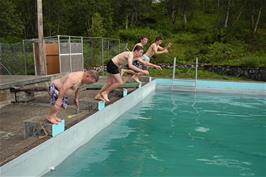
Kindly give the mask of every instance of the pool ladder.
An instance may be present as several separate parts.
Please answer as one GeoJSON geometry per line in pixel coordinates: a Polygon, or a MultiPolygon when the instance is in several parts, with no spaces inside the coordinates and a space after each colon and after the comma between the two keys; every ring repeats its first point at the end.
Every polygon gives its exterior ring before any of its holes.
{"type": "Polygon", "coordinates": [[[195,66],[195,79],[193,80],[183,80],[183,84],[181,85],[177,85],[175,82],[176,78],[175,80],[176,66],[176,57],[175,57],[173,62],[173,66],[172,81],[173,81],[172,86],[172,90],[177,90],[190,91],[194,91],[196,92],[198,76],[198,57],[196,57],[195,66]]]}

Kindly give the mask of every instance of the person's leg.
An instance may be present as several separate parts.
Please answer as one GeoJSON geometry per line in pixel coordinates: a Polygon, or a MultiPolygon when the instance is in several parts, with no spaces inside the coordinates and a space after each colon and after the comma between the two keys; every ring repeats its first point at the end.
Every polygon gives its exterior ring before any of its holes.
{"type": "Polygon", "coordinates": [[[129,81],[133,79],[135,80],[135,78],[131,77],[137,73],[133,70],[129,69],[123,69],[121,71],[121,76],[124,82],[124,83],[129,81]],[[123,77],[122,71],[123,70],[125,70],[123,72],[128,74],[127,75],[126,77],[123,77]]]}
{"type": "Polygon", "coordinates": [[[50,123],[54,124],[58,124],[56,123],[60,122],[58,118],[57,117],[57,110],[55,110],[53,106],[52,106],[50,110],[50,114],[49,112],[47,119],[50,123]]]}
{"type": "Polygon", "coordinates": [[[140,82],[139,78],[141,74],[139,73],[135,74],[130,78],[136,81],[137,83],[141,84],[141,80],[140,82]]]}
{"type": "Polygon", "coordinates": [[[58,112],[54,107],[54,105],[57,99],[58,91],[55,87],[54,84],[50,84],[52,85],[49,85],[49,93],[48,91],[50,98],[50,105],[51,103],[50,113],[49,113],[47,118],[48,122],[53,123],[51,124],[56,124],[60,121],[58,121],[56,115],[57,117],[57,112],[58,112]]]}
{"type": "Polygon", "coordinates": [[[97,94],[95,97],[96,100],[103,100],[102,96],[101,98],[101,93],[113,83],[113,79],[111,74],[108,74],[108,76],[106,82],[99,92],[97,94]]]}
{"type": "Polygon", "coordinates": [[[117,88],[123,84],[124,83],[120,74],[120,73],[116,74],[112,74],[112,78],[114,79],[114,82],[107,88],[102,92],[101,91],[101,96],[103,97],[106,102],[110,102],[109,97],[108,99],[108,95],[110,92],[111,91],[117,88]]]}
{"type": "Polygon", "coordinates": [[[121,71],[121,75],[122,77],[124,73],[132,74],[136,74],[135,73],[133,70],[129,69],[122,69],[121,71]],[[122,72],[123,70],[123,74],[122,72]]]}
{"type": "MultiPolygon", "coordinates": [[[[137,83],[141,84],[141,81],[139,79],[142,74],[139,72],[134,72],[131,78],[129,79],[133,80],[132,79],[136,81],[137,83]]],[[[134,61],[133,64],[135,66],[141,69],[143,69],[143,65],[139,62],[138,61],[134,61]]]]}

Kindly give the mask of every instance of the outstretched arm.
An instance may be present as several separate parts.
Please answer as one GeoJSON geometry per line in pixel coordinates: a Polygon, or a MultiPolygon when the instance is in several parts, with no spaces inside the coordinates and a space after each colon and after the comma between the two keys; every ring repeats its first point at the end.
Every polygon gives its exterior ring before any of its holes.
{"type": "Polygon", "coordinates": [[[160,46],[157,47],[153,46],[153,49],[155,54],[159,54],[168,53],[168,49],[164,48],[160,46]]]}
{"type": "Polygon", "coordinates": [[[133,54],[131,54],[128,59],[128,64],[129,68],[130,68],[136,71],[140,72],[144,74],[148,74],[147,75],[150,73],[146,70],[143,70],[133,65],[133,54]]]}
{"type": "Polygon", "coordinates": [[[147,61],[145,61],[141,58],[138,58],[138,61],[144,65],[147,66],[153,67],[157,69],[161,69],[159,70],[163,69],[158,65],[151,63],[147,61]]]}

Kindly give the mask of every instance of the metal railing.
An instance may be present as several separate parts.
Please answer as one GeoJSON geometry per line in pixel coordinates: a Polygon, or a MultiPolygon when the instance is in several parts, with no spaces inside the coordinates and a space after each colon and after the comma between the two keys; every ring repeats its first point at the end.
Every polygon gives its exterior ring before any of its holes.
{"type": "MultiPolygon", "coordinates": [[[[60,35],[56,36],[50,36],[44,38],[45,43],[56,43],[60,44],[64,43],[68,43],[68,52],[62,53],[64,52],[59,51],[60,57],[70,57],[70,61],[79,55],[82,56],[82,66],[85,68],[91,68],[96,67],[104,74],[105,65],[106,61],[120,52],[120,39],[109,38],[101,37],[93,37],[73,36],[60,35]],[[81,45],[80,51],[77,52],[73,47],[73,43],[80,43],[81,45]]],[[[37,39],[26,39],[21,42],[9,44],[5,43],[0,43],[0,74],[25,75],[35,75],[36,71],[34,59],[34,46],[36,42],[37,44],[37,39]]],[[[70,69],[73,69],[73,65],[70,65],[70,69]]],[[[74,64],[76,62],[71,62],[74,64]]]]}
{"type": "MultiPolygon", "coordinates": [[[[178,85],[178,87],[183,87],[185,90],[185,88],[189,88],[193,87],[195,92],[196,92],[197,83],[198,77],[198,57],[196,57],[195,62],[195,76],[194,78],[196,79],[192,80],[187,80],[187,82],[193,82],[193,85],[186,84],[182,85],[178,85]]],[[[176,78],[175,79],[176,69],[176,56],[173,61],[173,65],[172,78],[173,83],[172,86],[172,90],[175,90],[176,89],[175,86],[174,82],[176,78]]],[[[186,72],[188,73],[191,69],[191,68],[186,72]]]]}

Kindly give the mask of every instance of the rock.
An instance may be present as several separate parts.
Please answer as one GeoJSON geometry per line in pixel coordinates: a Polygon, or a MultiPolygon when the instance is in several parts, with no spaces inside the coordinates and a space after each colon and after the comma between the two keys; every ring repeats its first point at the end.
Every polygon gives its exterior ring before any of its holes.
{"type": "Polygon", "coordinates": [[[51,137],[52,133],[52,124],[47,121],[43,116],[35,116],[31,118],[24,121],[24,138],[27,138],[33,136],[41,136],[46,135],[47,132],[51,137]]]}

